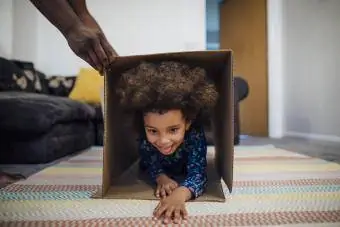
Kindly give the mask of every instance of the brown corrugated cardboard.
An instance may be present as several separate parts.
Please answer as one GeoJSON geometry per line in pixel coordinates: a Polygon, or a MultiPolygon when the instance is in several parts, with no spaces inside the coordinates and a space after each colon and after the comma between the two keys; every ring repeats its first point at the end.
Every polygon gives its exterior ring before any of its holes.
{"type": "Polygon", "coordinates": [[[214,155],[208,155],[208,187],[205,193],[194,201],[225,201],[225,197],[222,189],[221,178],[227,185],[230,191],[232,190],[233,174],[233,157],[234,153],[233,142],[233,98],[232,75],[232,52],[229,50],[221,50],[219,51],[200,51],[156,54],[132,56],[118,57],[111,65],[105,76],[104,113],[104,142],[103,173],[102,190],[93,198],[130,199],[145,199],[150,200],[157,199],[154,195],[154,188],[148,181],[144,173],[139,172],[138,163],[139,158],[137,146],[137,135],[133,129],[132,117],[122,112],[118,104],[118,98],[115,92],[115,88],[122,72],[136,66],[142,61],[156,62],[163,61],[179,61],[191,65],[196,65],[205,68],[208,76],[212,79],[216,86],[219,96],[214,115],[209,126],[213,132],[215,147],[208,150],[215,150],[214,155]]]}

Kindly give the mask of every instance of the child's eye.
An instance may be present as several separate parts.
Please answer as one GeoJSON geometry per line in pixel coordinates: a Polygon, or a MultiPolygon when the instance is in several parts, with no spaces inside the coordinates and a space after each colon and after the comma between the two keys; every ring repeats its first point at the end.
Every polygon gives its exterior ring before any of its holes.
{"type": "Polygon", "coordinates": [[[148,131],[147,129],[148,133],[152,134],[156,134],[158,132],[156,130],[152,129],[148,129],[148,131]]]}
{"type": "Polygon", "coordinates": [[[170,132],[174,134],[175,133],[177,133],[178,129],[179,128],[174,128],[170,129],[170,132]]]}

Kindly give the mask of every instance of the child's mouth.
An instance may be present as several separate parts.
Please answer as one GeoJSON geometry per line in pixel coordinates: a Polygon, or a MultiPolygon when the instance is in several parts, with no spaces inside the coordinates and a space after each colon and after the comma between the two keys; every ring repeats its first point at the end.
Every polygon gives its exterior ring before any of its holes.
{"type": "Polygon", "coordinates": [[[172,151],[172,146],[170,146],[166,148],[162,148],[162,153],[166,154],[170,154],[172,151]]]}

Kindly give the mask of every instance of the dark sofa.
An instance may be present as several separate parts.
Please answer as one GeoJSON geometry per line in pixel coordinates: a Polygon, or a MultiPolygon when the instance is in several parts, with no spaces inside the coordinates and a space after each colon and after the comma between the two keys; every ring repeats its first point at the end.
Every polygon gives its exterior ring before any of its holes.
{"type": "Polygon", "coordinates": [[[102,130],[103,120],[101,110],[99,105],[92,105],[72,100],[67,97],[73,87],[76,77],[72,76],[67,77],[61,76],[54,76],[48,77],[41,72],[35,69],[33,63],[0,58],[0,164],[34,164],[50,162],[62,157],[82,150],[94,145],[102,145],[101,139],[103,132],[97,133],[97,129],[102,130]]]}
{"type": "MultiPolygon", "coordinates": [[[[94,145],[102,146],[104,129],[102,111],[100,105],[93,105],[72,100],[68,98],[76,79],[76,76],[47,76],[35,68],[33,63],[16,60],[10,60],[0,57],[0,164],[34,164],[47,163],[90,147],[94,145]]],[[[239,129],[238,108],[239,102],[247,96],[248,92],[248,87],[245,81],[240,78],[235,78],[235,102],[234,143],[236,146],[239,142],[239,129]]],[[[208,143],[212,145],[213,141],[208,130],[207,135],[208,143]]]]}

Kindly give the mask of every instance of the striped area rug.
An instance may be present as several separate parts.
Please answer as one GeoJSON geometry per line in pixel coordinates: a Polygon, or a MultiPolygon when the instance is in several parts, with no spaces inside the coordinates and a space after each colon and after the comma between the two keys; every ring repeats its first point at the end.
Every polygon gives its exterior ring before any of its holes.
{"type": "MultiPolygon", "coordinates": [[[[234,188],[231,194],[224,188],[227,198],[226,203],[201,202],[187,203],[187,207],[190,217],[182,226],[276,226],[280,225],[291,226],[340,226],[340,165],[322,160],[309,157],[273,147],[274,146],[240,146],[235,148],[234,188]]],[[[0,226],[78,226],[82,227],[103,226],[162,226],[161,221],[153,220],[152,213],[158,201],[118,200],[110,200],[90,199],[90,196],[101,186],[102,148],[94,148],[52,167],[47,168],[25,180],[8,186],[0,190],[0,226]]]]}

